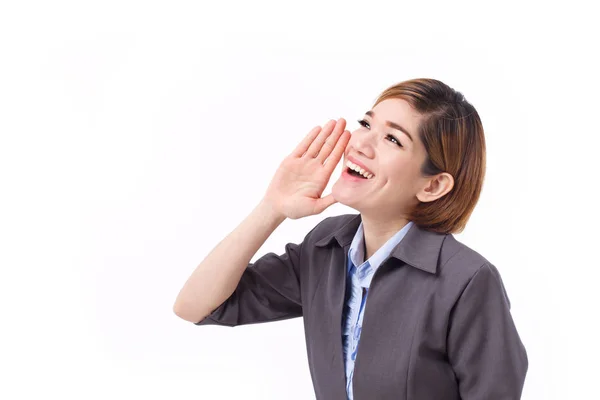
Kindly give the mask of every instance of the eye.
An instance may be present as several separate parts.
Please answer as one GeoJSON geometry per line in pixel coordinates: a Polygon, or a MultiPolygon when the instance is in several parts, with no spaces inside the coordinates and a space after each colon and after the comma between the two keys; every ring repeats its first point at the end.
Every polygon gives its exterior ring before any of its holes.
{"type": "MultiPolygon", "coordinates": [[[[391,138],[390,141],[395,142],[399,147],[403,147],[402,145],[397,138],[390,134],[388,134],[387,133],[386,138],[391,138]]],[[[366,120],[362,119],[357,122],[362,126],[366,128],[370,128],[370,126],[368,122],[366,120]]]]}
{"type": "Polygon", "coordinates": [[[394,141],[401,147],[403,147],[399,141],[392,135],[387,133],[386,138],[392,138],[390,139],[394,141]]]}

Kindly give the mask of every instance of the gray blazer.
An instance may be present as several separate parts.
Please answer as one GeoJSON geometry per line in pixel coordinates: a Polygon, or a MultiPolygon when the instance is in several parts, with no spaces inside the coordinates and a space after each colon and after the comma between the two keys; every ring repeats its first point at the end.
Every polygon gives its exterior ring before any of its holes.
{"type": "MultiPolygon", "coordinates": [[[[452,234],[439,234],[422,229],[415,224],[375,272],[368,295],[354,372],[353,389],[355,400],[476,400],[520,399],[528,366],[528,358],[510,313],[510,303],[497,269],[481,255],[455,239],[452,234]]],[[[360,214],[347,214],[324,219],[309,232],[300,244],[287,243],[284,254],[269,253],[249,264],[233,294],[206,318],[194,324],[234,326],[303,317],[309,367],[317,400],[346,400],[341,324],[345,291],[347,252],[361,220],[360,214]]]]}

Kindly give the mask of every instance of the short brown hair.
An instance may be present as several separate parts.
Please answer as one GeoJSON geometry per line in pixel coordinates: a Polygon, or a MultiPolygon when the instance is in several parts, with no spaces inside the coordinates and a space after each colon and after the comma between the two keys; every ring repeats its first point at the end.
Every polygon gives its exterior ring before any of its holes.
{"type": "Polygon", "coordinates": [[[464,95],[438,80],[421,78],[405,81],[391,86],[383,91],[375,102],[374,106],[387,99],[394,98],[406,100],[422,117],[417,133],[424,145],[427,153],[427,158],[421,169],[423,176],[432,176],[445,171],[454,177],[454,185],[452,190],[440,198],[430,202],[420,202],[413,210],[408,219],[427,230],[443,233],[459,233],[464,229],[479,199],[483,184],[486,166],[486,148],[483,127],[479,116],[473,105],[466,101],[464,95]]]}

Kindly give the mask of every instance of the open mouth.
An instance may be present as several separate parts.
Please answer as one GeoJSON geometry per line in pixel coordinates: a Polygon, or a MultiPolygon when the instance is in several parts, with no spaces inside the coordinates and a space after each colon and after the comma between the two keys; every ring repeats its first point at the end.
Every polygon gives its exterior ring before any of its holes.
{"type": "Polygon", "coordinates": [[[364,168],[363,167],[356,164],[349,160],[347,160],[346,163],[346,173],[351,176],[360,178],[361,179],[372,179],[374,176],[374,174],[364,168]]]}
{"type": "Polygon", "coordinates": [[[358,172],[348,167],[347,168],[347,173],[350,175],[358,177],[363,179],[367,179],[366,177],[362,175],[358,172]]]}

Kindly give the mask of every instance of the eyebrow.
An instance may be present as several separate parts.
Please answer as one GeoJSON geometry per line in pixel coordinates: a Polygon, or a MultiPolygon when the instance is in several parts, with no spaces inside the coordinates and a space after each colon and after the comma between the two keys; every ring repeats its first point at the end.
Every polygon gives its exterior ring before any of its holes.
{"type": "MultiPolygon", "coordinates": [[[[385,124],[390,127],[394,129],[396,129],[402,132],[409,137],[410,140],[414,142],[413,138],[412,137],[407,130],[401,127],[401,126],[394,122],[390,121],[385,121],[385,124]]],[[[375,117],[375,113],[372,111],[367,111],[365,114],[373,118],[375,117]]]]}

